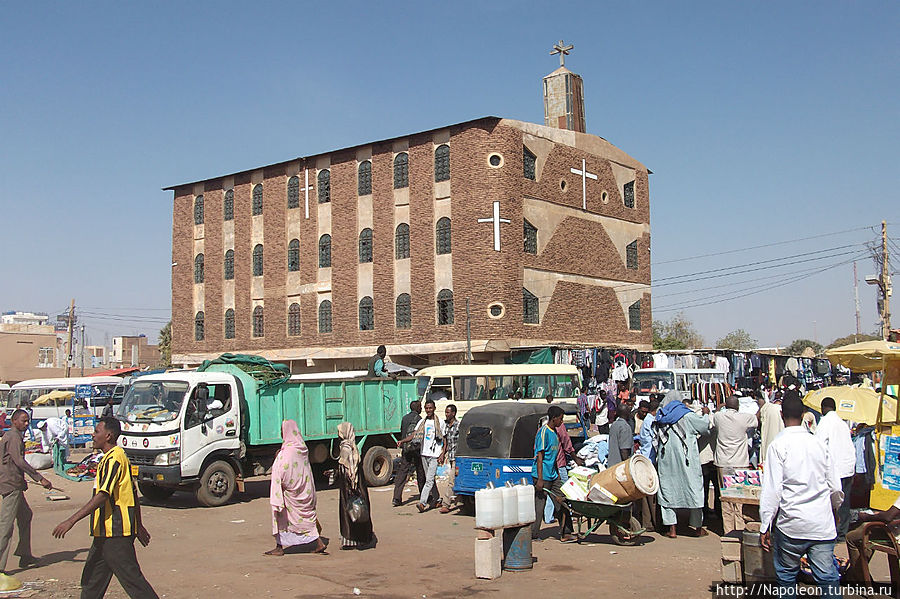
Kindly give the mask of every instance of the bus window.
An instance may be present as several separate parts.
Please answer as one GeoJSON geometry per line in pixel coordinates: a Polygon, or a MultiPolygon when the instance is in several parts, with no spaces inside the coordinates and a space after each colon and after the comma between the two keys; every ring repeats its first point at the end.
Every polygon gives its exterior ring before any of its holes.
{"type": "Polygon", "coordinates": [[[485,377],[454,377],[454,401],[474,401],[487,399],[487,395],[485,381],[485,377]]]}
{"type": "Polygon", "coordinates": [[[572,375],[553,376],[553,393],[555,398],[570,398],[574,397],[574,390],[575,384],[572,375]]]}
{"type": "Polygon", "coordinates": [[[429,384],[431,380],[431,377],[421,376],[417,378],[417,397],[424,398],[426,392],[429,384]]]}
{"type": "Polygon", "coordinates": [[[491,399],[500,400],[508,399],[509,394],[513,394],[520,391],[524,391],[521,386],[520,381],[520,377],[514,376],[494,376],[489,378],[489,384],[492,390],[492,395],[491,399]]]}
{"type": "Polygon", "coordinates": [[[541,399],[545,398],[547,394],[552,393],[550,383],[550,377],[545,375],[539,375],[537,376],[532,376],[524,377],[526,390],[524,398],[529,399],[541,399]]]}

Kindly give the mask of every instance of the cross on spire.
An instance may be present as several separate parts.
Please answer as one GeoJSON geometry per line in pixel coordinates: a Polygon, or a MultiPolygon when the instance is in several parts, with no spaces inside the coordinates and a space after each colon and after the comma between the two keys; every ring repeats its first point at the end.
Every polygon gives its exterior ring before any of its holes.
{"type": "Polygon", "coordinates": [[[559,40],[558,44],[554,44],[553,49],[549,54],[552,55],[559,54],[560,62],[560,67],[564,66],[564,57],[569,54],[574,47],[574,45],[570,44],[565,46],[563,40],[559,40]]]}

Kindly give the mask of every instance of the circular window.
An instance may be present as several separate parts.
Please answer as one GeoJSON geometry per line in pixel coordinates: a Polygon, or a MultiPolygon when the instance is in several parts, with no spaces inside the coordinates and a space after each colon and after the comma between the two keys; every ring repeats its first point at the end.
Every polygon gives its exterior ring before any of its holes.
{"type": "Polygon", "coordinates": [[[607,204],[609,201],[609,197],[607,192],[605,191],[603,191],[601,195],[602,203],[607,204]]]}
{"type": "Polygon", "coordinates": [[[488,314],[490,318],[498,319],[503,317],[505,313],[505,306],[501,303],[493,303],[488,308],[488,314]]]}
{"type": "Polygon", "coordinates": [[[499,154],[493,153],[489,155],[488,160],[489,165],[494,168],[500,168],[503,164],[503,157],[499,154]]]}
{"type": "Polygon", "coordinates": [[[560,189],[565,192],[567,189],[567,183],[565,179],[562,179],[560,182],[560,189]]]}

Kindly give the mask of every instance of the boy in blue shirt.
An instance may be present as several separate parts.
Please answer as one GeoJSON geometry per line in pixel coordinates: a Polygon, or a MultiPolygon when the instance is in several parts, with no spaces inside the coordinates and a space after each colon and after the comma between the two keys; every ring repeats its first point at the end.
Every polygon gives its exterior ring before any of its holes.
{"type": "MultiPolygon", "coordinates": [[[[560,449],[558,436],[555,429],[562,424],[564,416],[562,408],[556,405],[551,405],[547,411],[548,422],[540,428],[535,438],[534,457],[532,472],[535,490],[535,521],[532,526],[532,537],[536,538],[539,532],[547,498],[546,490],[550,490],[558,497],[562,495],[561,490],[562,484],[556,464],[558,455],[560,449]]],[[[556,517],[560,524],[560,541],[564,543],[576,542],[570,516],[557,499],[550,497],[555,506],[556,517]]]]}

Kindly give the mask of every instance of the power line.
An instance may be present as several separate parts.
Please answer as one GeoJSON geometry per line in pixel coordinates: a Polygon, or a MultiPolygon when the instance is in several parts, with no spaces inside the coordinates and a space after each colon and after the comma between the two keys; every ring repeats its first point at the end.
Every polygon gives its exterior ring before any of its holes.
{"type": "Polygon", "coordinates": [[[686,309],[700,307],[712,304],[717,304],[754,295],[806,279],[845,264],[848,264],[854,260],[850,260],[844,262],[829,266],[808,274],[789,280],[780,282],[745,293],[743,292],[733,297],[697,303],[691,303],[666,307],[657,308],[652,309],[654,313],[669,312],[686,309]]]}
{"type": "Polygon", "coordinates": [[[658,281],[665,281],[674,279],[690,277],[701,274],[718,273],[748,266],[754,266],[764,264],[769,264],[789,259],[819,254],[864,245],[856,243],[808,252],[748,263],[741,265],[720,268],[673,276],[656,279],[658,281]]]}
{"type": "Polygon", "coordinates": [[[655,262],[651,262],[652,265],[657,265],[673,263],[697,259],[730,254],[788,244],[837,235],[864,230],[874,230],[874,226],[862,227],[807,237],[753,246],[731,250],[722,251],[706,254],[655,262]]]}
{"type": "Polygon", "coordinates": [[[140,312],[143,311],[170,311],[172,308],[146,308],[130,307],[124,308],[102,307],[80,306],[75,307],[85,310],[90,310],[113,311],[122,310],[131,311],[131,310],[140,312]]]}

